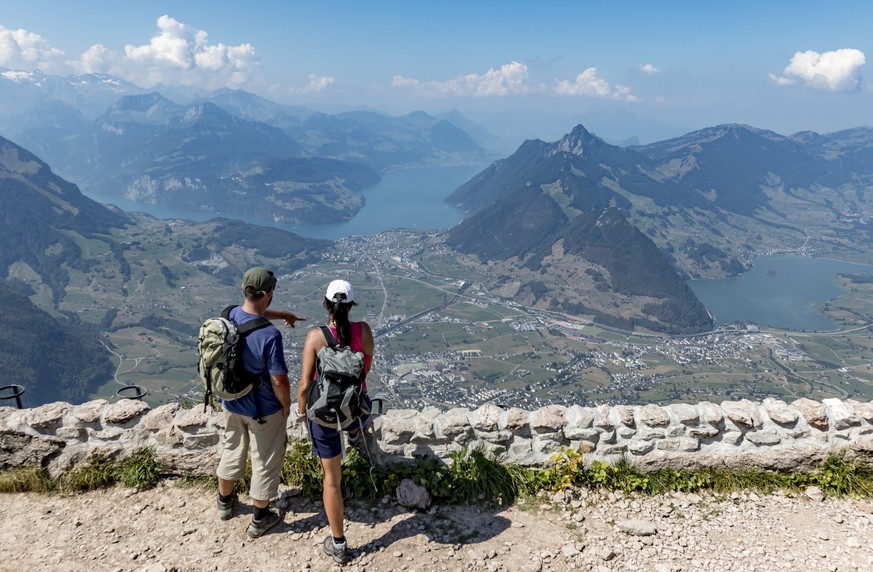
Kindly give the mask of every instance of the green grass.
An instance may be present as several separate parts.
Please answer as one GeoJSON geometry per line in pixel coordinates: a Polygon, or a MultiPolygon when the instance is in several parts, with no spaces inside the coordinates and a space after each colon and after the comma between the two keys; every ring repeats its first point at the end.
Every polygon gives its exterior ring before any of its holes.
{"type": "MultiPolygon", "coordinates": [[[[497,462],[495,457],[477,450],[452,453],[447,463],[432,457],[417,456],[409,461],[388,466],[374,466],[356,449],[352,449],[343,465],[343,492],[346,497],[371,500],[394,495],[400,483],[407,478],[427,488],[435,502],[445,504],[527,505],[529,499],[541,492],[581,488],[613,490],[651,495],[679,492],[701,492],[724,493],[749,490],[767,494],[778,490],[799,493],[814,485],[829,497],[873,498],[873,458],[868,456],[848,457],[832,453],[816,470],[809,472],[790,472],[714,469],[690,470],[667,469],[644,473],[624,461],[613,465],[599,460],[586,464],[581,454],[569,449],[553,456],[547,467],[538,469],[497,462]]],[[[162,476],[162,469],[155,459],[153,450],[144,448],[120,460],[95,456],[85,464],[52,481],[43,468],[20,468],[0,474],[0,492],[83,492],[119,484],[140,489],[154,487],[162,476]]],[[[317,458],[313,456],[308,441],[290,443],[282,470],[282,481],[287,485],[299,486],[311,498],[320,498],[322,491],[322,472],[317,458]]],[[[182,477],[183,486],[200,486],[213,491],[217,486],[217,478],[213,477],[182,477]]],[[[236,483],[237,491],[244,493],[249,489],[250,467],[244,478],[236,483]]]]}
{"type": "Polygon", "coordinates": [[[56,479],[51,479],[43,467],[22,467],[0,474],[0,493],[23,492],[58,492],[67,493],[84,492],[107,487],[118,484],[142,490],[154,487],[162,476],[162,468],[155,458],[154,449],[141,447],[128,456],[120,459],[97,455],[92,456],[88,462],[69,471],[56,479]]]}
{"type": "Polygon", "coordinates": [[[25,467],[14,469],[10,471],[0,474],[0,493],[37,492],[50,492],[55,489],[55,484],[44,469],[40,467],[25,467]]]}

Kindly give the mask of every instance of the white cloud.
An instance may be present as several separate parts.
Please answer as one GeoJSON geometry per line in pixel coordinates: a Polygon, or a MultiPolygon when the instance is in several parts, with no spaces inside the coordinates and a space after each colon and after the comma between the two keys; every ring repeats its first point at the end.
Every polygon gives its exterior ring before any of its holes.
{"type": "Polygon", "coordinates": [[[470,73],[450,80],[440,81],[422,82],[416,79],[399,76],[394,76],[391,86],[395,88],[412,88],[431,95],[443,96],[454,95],[480,97],[518,95],[538,92],[544,90],[543,86],[530,82],[528,78],[528,69],[526,65],[514,61],[497,69],[491,68],[483,74],[470,73]]]}
{"type": "Polygon", "coordinates": [[[649,63],[644,64],[639,64],[639,68],[643,73],[651,75],[661,73],[661,69],[649,63]]]}
{"type": "Polygon", "coordinates": [[[396,88],[420,88],[422,83],[417,80],[412,78],[406,78],[399,75],[395,75],[392,80],[391,87],[396,88]]]}
{"type": "MultiPolygon", "coordinates": [[[[550,91],[546,85],[529,80],[527,65],[514,61],[497,69],[491,68],[484,74],[471,73],[450,80],[423,82],[417,79],[398,75],[393,77],[391,87],[416,90],[427,95],[440,96],[469,96],[478,97],[523,95],[550,91]]],[[[592,67],[579,74],[574,81],[561,80],[551,90],[558,95],[588,97],[629,101],[640,101],[630,91],[628,87],[618,84],[611,86],[604,80],[597,77],[597,69],[592,67]]]]}
{"type": "Polygon", "coordinates": [[[327,90],[334,82],[334,77],[326,77],[318,76],[314,74],[309,74],[309,81],[307,85],[301,88],[290,88],[288,93],[308,94],[321,93],[327,90]]]}
{"type": "Polygon", "coordinates": [[[769,79],[778,85],[783,86],[791,85],[795,83],[795,80],[787,77],[779,76],[773,73],[769,73],[769,79]]]}
{"type": "Polygon", "coordinates": [[[148,86],[160,82],[173,84],[196,85],[211,88],[226,86],[233,87],[241,86],[249,80],[251,69],[258,64],[259,59],[253,45],[246,43],[231,47],[222,43],[209,44],[207,32],[193,28],[164,14],[157,21],[158,33],[146,44],[137,46],[129,44],[124,47],[124,55],[114,72],[128,80],[148,86]]]}
{"type": "Polygon", "coordinates": [[[80,56],[79,60],[71,63],[76,73],[105,73],[109,71],[117,58],[110,50],[101,44],[94,44],[80,56]]]}
{"type": "Polygon", "coordinates": [[[158,31],[147,44],[140,45],[126,44],[123,53],[117,53],[100,44],[95,44],[74,60],[67,59],[63,51],[54,48],[39,35],[23,30],[9,30],[0,25],[0,66],[31,71],[39,69],[47,73],[110,73],[147,88],[159,82],[174,85],[195,85],[210,89],[221,87],[242,87],[253,80],[253,73],[260,60],[254,47],[247,43],[233,46],[220,43],[210,44],[207,32],[193,28],[165,14],[156,20],[158,31]]]}
{"type": "Polygon", "coordinates": [[[51,46],[46,40],[37,34],[22,29],[12,30],[0,25],[0,66],[31,71],[39,69],[47,73],[54,73],[63,67],[64,52],[51,46]]]}
{"type": "Polygon", "coordinates": [[[632,95],[628,87],[618,84],[612,88],[607,81],[597,77],[597,68],[591,67],[576,76],[574,81],[560,80],[555,87],[555,92],[560,95],[586,97],[603,99],[622,100],[632,102],[640,100],[632,95]]]}
{"type": "Polygon", "coordinates": [[[811,50],[803,52],[796,52],[781,76],[770,73],[770,79],[779,85],[789,85],[798,80],[813,88],[834,91],[842,91],[856,89],[860,83],[860,69],[866,62],[865,53],[856,49],[848,48],[820,53],[811,50]]]}

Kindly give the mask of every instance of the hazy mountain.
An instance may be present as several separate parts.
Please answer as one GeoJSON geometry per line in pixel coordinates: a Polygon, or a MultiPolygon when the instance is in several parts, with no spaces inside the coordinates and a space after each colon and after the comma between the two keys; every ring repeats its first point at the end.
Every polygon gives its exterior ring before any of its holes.
{"type": "Polygon", "coordinates": [[[467,164],[480,161],[485,151],[462,130],[449,122],[437,119],[423,112],[416,112],[400,117],[393,117],[374,112],[357,111],[332,115],[313,113],[297,126],[286,128],[286,132],[299,142],[313,155],[367,163],[379,170],[399,167],[432,164],[467,164]]]}
{"type": "Polygon", "coordinates": [[[633,148],[657,162],[656,172],[651,173],[652,178],[663,184],[681,184],[681,197],[693,197],[694,205],[707,209],[717,209],[750,216],[759,208],[767,208],[769,202],[763,187],[776,176],[784,188],[807,187],[823,176],[827,170],[823,160],[810,155],[800,144],[773,132],[742,125],[722,125],[689,133],[685,136],[633,148]]]}
{"type": "Polygon", "coordinates": [[[834,185],[863,182],[869,183],[873,175],[873,129],[865,126],[827,134],[819,134],[812,132],[804,132],[793,134],[790,139],[800,145],[809,153],[822,159],[827,172],[820,178],[834,185]]]}
{"type": "Polygon", "coordinates": [[[101,194],[117,194],[112,191],[144,176],[159,180],[166,177],[199,177],[203,175],[220,175],[237,172],[264,158],[297,157],[303,155],[300,146],[279,129],[257,122],[243,120],[212,104],[178,105],[155,93],[125,97],[112,106],[66,149],[66,162],[54,161],[55,168],[101,194]]]}
{"type": "Polygon", "coordinates": [[[314,111],[304,107],[279,104],[242,90],[220,89],[209,95],[206,100],[226,110],[236,116],[247,120],[261,122],[281,128],[298,125],[314,111]]]}
{"type": "Polygon", "coordinates": [[[470,119],[454,108],[451,112],[447,112],[436,115],[437,119],[444,120],[461,129],[469,135],[477,144],[486,149],[493,149],[500,148],[503,143],[499,137],[491,132],[483,126],[470,119]]]}
{"type": "Polygon", "coordinates": [[[242,119],[211,103],[184,105],[177,104],[155,93],[122,98],[77,136],[52,143],[31,140],[58,171],[92,193],[185,210],[220,214],[258,216],[272,221],[303,222],[332,222],[349,219],[364,205],[360,190],[377,183],[380,177],[370,168],[357,162],[302,157],[305,151],[281,129],[259,122],[242,119]]]}
{"type": "Polygon", "coordinates": [[[227,215],[245,215],[295,223],[340,222],[353,217],[364,204],[362,190],[375,184],[383,170],[413,166],[474,163],[483,161],[486,152],[457,126],[419,111],[399,118],[365,110],[328,115],[303,108],[279,104],[240,90],[221,89],[211,93],[195,88],[180,91],[158,86],[151,93],[111,76],[92,75],[61,77],[6,70],[0,74],[0,131],[25,147],[37,151],[54,169],[89,193],[186,210],[227,215]],[[172,100],[157,89],[173,94],[172,100]]]}
{"type": "Polygon", "coordinates": [[[57,126],[58,110],[64,109],[64,114],[80,117],[87,121],[93,120],[122,96],[143,93],[147,91],[121,79],[109,75],[91,74],[64,77],[46,74],[39,71],[27,72],[0,68],[0,134],[17,139],[21,132],[35,128],[57,126]]]}

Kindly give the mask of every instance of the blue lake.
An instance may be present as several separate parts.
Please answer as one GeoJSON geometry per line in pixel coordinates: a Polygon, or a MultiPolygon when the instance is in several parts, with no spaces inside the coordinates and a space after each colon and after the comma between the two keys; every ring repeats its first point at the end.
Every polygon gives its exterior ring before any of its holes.
{"type": "Polygon", "coordinates": [[[278,227],[303,236],[314,238],[338,239],[354,235],[369,235],[396,229],[436,230],[450,228],[463,220],[465,213],[444,202],[445,198],[458,187],[483,169],[485,165],[456,167],[428,167],[398,170],[387,172],[376,186],[362,191],[366,201],[365,205],[353,219],[347,222],[321,225],[296,225],[280,224],[253,217],[247,217],[232,213],[195,213],[139,203],[119,198],[88,194],[93,200],[114,205],[128,212],[140,211],[162,219],[175,218],[199,221],[205,221],[219,216],[241,220],[256,224],[278,227]]]}
{"type": "Polygon", "coordinates": [[[813,308],[813,304],[825,302],[846,293],[836,282],[837,273],[860,273],[873,274],[873,266],[826,259],[795,256],[773,256],[757,258],[752,269],[738,278],[722,280],[695,280],[687,282],[689,286],[708,309],[715,317],[718,324],[747,321],[761,325],[797,331],[824,331],[837,329],[837,325],[813,308]]]}

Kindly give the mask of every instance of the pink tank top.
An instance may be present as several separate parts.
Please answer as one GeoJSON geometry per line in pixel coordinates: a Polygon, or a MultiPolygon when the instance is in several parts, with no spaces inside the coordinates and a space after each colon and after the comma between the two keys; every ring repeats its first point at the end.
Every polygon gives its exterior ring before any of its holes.
{"type": "MultiPolygon", "coordinates": [[[[351,322],[351,341],[348,345],[352,350],[364,353],[364,360],[365,372],[369,371],[373,356],[365,354],[363,349],[362,338],[362,332],[363,328],[361,322],[351,322]]],[[[336,328],[330,327],[335,339],[338,339],[336,328]]],[[[366,373],[362,386],[365,392],[367,388],[366,381],[366,373]]]]}

